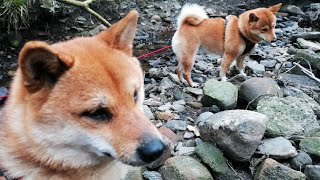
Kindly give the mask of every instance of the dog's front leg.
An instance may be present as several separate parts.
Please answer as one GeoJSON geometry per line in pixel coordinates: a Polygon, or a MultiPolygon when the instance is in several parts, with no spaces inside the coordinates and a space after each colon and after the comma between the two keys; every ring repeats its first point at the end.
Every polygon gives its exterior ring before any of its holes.
{"type": "Polygon", "coordinates": [[[236,67],[239,72],[240,75],[245,76],[246,76],[246,73],[244,72],[245,66],[245,61],[244,63],[246,56],[247,55],[243,55],[238,57],[237,56],[236,63],[236,67]]]}

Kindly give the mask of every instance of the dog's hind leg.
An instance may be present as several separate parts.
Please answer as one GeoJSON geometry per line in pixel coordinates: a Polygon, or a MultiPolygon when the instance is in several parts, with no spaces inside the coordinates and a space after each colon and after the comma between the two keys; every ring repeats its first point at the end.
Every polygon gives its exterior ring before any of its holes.
{"type": "Polygon", "coordinates": [[[183,72],[184,78],[188,83],[190,86],[195,87],[199,86],[199,84],[194,82],[193,81],[191,77],[191,73],[195,60],[196,56],[199,46],[200,45],[196,45],[194,46],[189,46],[185,49],[189,52],[185,53],[183,53],[183,55],[181,59],[181,63],[183,67],[183,72]]]}

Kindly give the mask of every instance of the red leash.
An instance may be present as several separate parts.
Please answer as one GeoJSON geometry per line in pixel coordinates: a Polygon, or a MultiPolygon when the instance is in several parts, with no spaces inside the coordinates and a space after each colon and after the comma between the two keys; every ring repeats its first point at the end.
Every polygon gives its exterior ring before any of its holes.
{"type": "MultiPolygon", "coordinates": [[[[161,52],[172,47],[171,45],[167,46],[166,46],[157,50],[144,54],[137,57],[139,59],[150,56],[157,53],[161,52]]],[[[0,99],[4,99],[8,98],[8,95],[4,95],[6,96],[0,96],[0,99]]]]}
{"type": "Polygon", "coordinates": [[[171,45],[167,46],[166,46],[157,50],[144,54],[137,57],[139,59],[149,56],[150,56],[159,52],[161,52],[172,47],[171,45]]]}
{"type": "Polygon", "coordinates": [[[8,98],[7,94],[6,96],[0,96],[0,99],[4,99],[8,98]]]}

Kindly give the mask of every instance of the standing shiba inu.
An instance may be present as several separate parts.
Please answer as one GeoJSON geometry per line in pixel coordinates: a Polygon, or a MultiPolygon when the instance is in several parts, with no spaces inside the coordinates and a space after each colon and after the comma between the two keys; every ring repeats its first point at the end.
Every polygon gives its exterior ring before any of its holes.
{"type": "Polygon", "coordinates": [[[247,11],[241,14],[238,19],[236,16],[228,16],[226,26],[225,24],[225,20],[221,18],[209,18],[203,8],[196,4],[186,4],[183,8],[177,20],[178,27],[173,37],[172,42],[173,51],[176,55],[179,62],[176,71],[181,82],[184,78],[192,86],[197,86],[199,85],[191,80],[191,72],[195,59],[195,57],[199,47],[203,48],[210,53],[214,53],[223,56],[220,73],[221,80],[226,82],[226,74],[232,62],[236,59],[237,61],[237,68],[240,72],[240,74],[245,75],[244,70],[244,59],[250,52],[253,48],[255,44],[263,40],[270,42],[276,38],[275,32],[276,18],[274,14],[280,9],[281,3],[268,8],[259,8],[247,11]]]}
{"type": "Polygon", "coordinates": [[[160,157],[165,147],[160,134],[156,128],[144,114],[142,107],[144,96],[143,77],[139,62],[136,58],[132,57],[131,45],[135,35],[138,13],[132,10],[126,17],[105,31],[93,37],[83,37],[50,45],[44,42],[34,41],[26,43],[19,56],[19,66],[11,86],[10,96],[6,103],[0,118],[1,129],[0,134],[0,167],[4,168],[10,176],[16,178],[21,177],[25,180],[50,179],[73,179],[77,180],[86,179],[122,179],[126,171],[126,165],[140,166],[151,162],[160,157]]]}

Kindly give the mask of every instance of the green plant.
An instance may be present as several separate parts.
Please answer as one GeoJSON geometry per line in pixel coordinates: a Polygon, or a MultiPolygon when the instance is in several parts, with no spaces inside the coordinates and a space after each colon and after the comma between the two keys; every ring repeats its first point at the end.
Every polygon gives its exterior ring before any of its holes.
{"type": "Polygon", "coordinates": [[[11,28],[15,28],[13,29],[18,30],[21,26],[25,26],[27,27],[29,26],[29,22],[28,9],[30,3],[29,0],[3,0],[1,1],[0,10],[0,19],[7,27],[7,28],[9,32],[11,28]]]}

